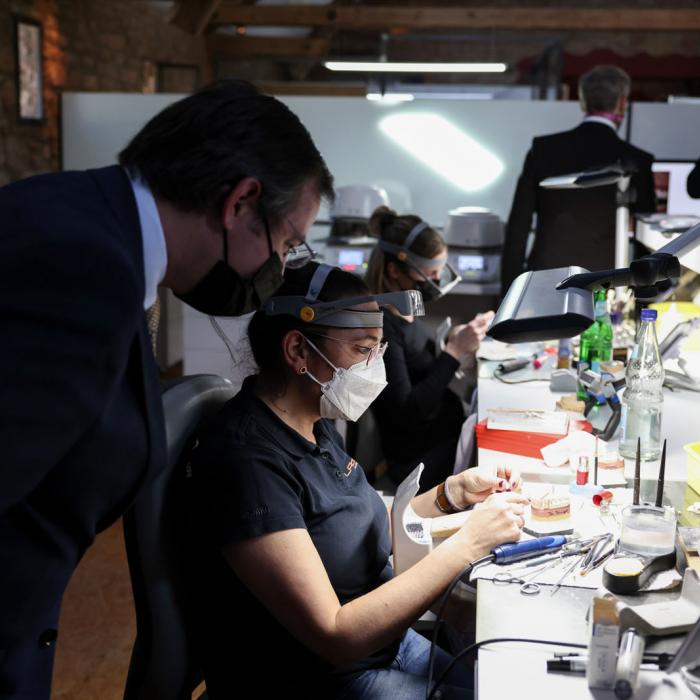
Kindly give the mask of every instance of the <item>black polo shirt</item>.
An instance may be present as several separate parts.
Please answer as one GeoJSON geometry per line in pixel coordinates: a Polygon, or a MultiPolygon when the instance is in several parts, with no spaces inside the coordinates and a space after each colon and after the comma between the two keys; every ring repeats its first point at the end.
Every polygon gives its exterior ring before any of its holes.
{"type": "Polygon", "coordinates": [[[384,456],[390,465],[392,477],[400,482],[422,461],[426,467],[421,480],[422,490],[428,490],[452,474],[457,444],[465,416],[461,401],[448,387],[460,363],[444,351],[436,357],[434,336],[427,325],[419,319],[409,322],[385,309],[383,333],[388,344],[384,359],[388,384],[371,408],[378,422],[384,456]]]}
{"type": "Polygon", "coordinates": [[[223,545],[277,531],[299,528],[307,529],[342,605],[369,592],[393,577],[389,560],[391,545],[387,511],[381,498],[367,482],[362,468],[344,451],[342,439],[330,421],[320,420],[313,426],[317,444],[308,441],[280,420],[254,393],[255,376],[247,378],[239,394],[228,403],[200,437],[192,456],[189,483],[193,581],[198,635],[209,694],[213,698],[239,696],[242,685],[256,687],[261,698],[275,690],[299,689],[303,697],[326,696],[339,678],[369,668],[387,666],[397,653],[399,640],[351,667],[334,668],[311,652],[279,624],[239,580],[220,554],[223,545]]]}

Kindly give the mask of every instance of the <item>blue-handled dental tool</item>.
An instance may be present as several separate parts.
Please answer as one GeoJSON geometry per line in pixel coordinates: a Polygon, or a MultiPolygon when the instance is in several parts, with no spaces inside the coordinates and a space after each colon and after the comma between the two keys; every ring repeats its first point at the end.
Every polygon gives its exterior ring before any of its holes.
{"type": "Polygon", "coordinates": [[[559,549],[572,540],[571,536],[555,535],[500,545],[491,550],[492,553],[495,557],[495,563],[501,564],[505,564],[537,556],[546,551],[553,551],[559,549]]]}

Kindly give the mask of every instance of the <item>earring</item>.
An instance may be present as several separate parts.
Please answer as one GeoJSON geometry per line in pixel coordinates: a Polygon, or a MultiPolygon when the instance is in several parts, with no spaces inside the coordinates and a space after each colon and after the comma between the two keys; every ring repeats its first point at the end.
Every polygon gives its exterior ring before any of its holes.
{"type": "Polygon", "coordinates": [[[302,375],[307,373],[307,368],[305,367],[300,367],[298,371],[299,374],[302,375]]]}

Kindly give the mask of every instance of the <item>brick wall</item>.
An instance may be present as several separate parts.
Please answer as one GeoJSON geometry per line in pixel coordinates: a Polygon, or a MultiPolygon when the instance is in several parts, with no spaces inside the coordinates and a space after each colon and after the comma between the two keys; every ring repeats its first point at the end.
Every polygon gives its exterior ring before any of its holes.
{"type": "Polygon", "coordinates": [[[112,91],[143,92],[155,89],[156,64],[191,64],[199,67],[200,82],[208,77],[204,39],[190,35],[168,24],[164,15],[141,0],[13,0],[0,3],[0,184],[41,172],[60,168],[60,91],[112,91]],[[43,28],[44,110],[45,118],[42,123],[21,124],[17,117],[16,69],[14,14],[42,21],[43,28]]]}

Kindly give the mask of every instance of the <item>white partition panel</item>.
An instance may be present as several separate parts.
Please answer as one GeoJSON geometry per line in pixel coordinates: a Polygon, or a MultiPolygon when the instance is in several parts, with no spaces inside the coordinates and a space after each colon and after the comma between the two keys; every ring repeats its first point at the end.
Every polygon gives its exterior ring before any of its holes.
{"type": "MultiPolygon", "coordinates": [[[[506,218],[523,160],[533,137],[574,127],[582,116],[577,102],[427,100],[388,106],[353,97],[287,97],[283,99],[307,127],[339,184],[374,183],[385,186],[397,210],[411,210],[437,225],[444,224],[448,211],[455,206],[473,205],[484,206],[506,218]]],[[[181,95],[64,93],[62,105],[63,162],[66,169],[97,167],[115,162],[117,153],[149,118],[181,95]]],[[[634,105],[631,141],[663,158],[696,158],[700,153],[699,107],[691,105],[634,105]]],[[[250,358],[239,341],[245,332],[245,321],[224,321],[222,325],[236,345],[237,367],[205,317],[188,308],[182,316],[185,372],[215,372],[239,381],[250,358]]],[[[312,232],[312,240],[320,235],[312,232]]]]}
{"type": "Polygon", "coordinates": [[[700,105],[694,104],[636,103],[632,106],[632,115],[630,139],[631,143],[652,153],[656,160],[696,160],[700,155],[700,105]]]}
{"type": "MultiPolygon", "coordinates": [[[[283,99],[307,127],[334,174],[338,185],[361,183],[382,183],[394,197],[397,208],[409,207],[435,224],[442,225],[450,208],[466,205],[486,206],[503,218],[507,215],[520,168],[533,136],[569,128],[576,124],[580,116],[579,104],[571,102],[421,100],[415,103],[387,106],[355,97],[288,97],[283,99]],[[500,164],[500,172],[493,171],[494,161],[500,164]],[[393,138],[404,138],[403,146],[393,138]]],[[[93,167],[114,162],[119,151],[136,131],[155,113],[180,96],[124,94],[66,93],[63,97],[63,148],[65,169],[93,167]]]]}

